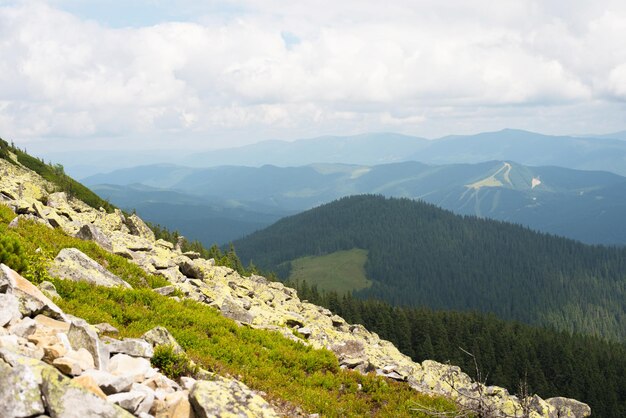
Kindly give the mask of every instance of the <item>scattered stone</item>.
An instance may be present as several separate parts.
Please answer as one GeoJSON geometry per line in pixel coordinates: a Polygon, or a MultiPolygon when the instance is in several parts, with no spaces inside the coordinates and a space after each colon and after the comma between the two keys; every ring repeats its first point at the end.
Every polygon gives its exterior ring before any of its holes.
{"type": "Polygon", "coordinates": [[[48,271],[52,276],[75,281],[83,281],[101,286],[109,287],[122,286],[128,288],[132,288],[129,284],[104,268],[99,264],[77,249],[75,248],[66,248],[61,250],[48,269],[48,271]]]}
{"type": "Polygon", "coordinates": [[[86,349],[91,355],[93,359],[95,367],[101,370],[106,370],[108,365],[109,353],[106,347],[100,339],[97,334],[85,320],[75,319],[72,322],[69,330],[67,336],[73,349],[78,350],[82,348],[86,349]]]}
{"type": "MultiPolygon", "coordinates": [[[[35,332],[37,328],[37,324],[32,318],[28,317],[24,317],[19,321],[14,324],[9,328],[9,332],[20,337],[25,338],[31,335],[35,332]]],[[[2,298],[3,294],[0,294],[0,307],[2,307],[2,298]]]]}
{"type": "Polygon", "coordinates": [[[131,389],[131,392],[143,393],[144,397],[137,408],[135,410],[136,415],[144,414],[148,414],[152,407],[155,400],[155,392],[149,387],[143,384],[134,383],[131,389]]]}
{"type": "Polygon", "coordinates": [[[279,417],[268,403],[242,383],[235,381],[228,381],[224,380],[208,381],[200,381],[196,382],[189,395],[189,399],[195,413],[200,418],[206,418],[218,416],[251,416],[268,418],[271,417],[279,417]]]}
{"type": "Polygon", "coordinates": [[[88,375],[82,375],[72,379],[73,382],[79,385],[85,389],[93,393],[102,399],[107,399],[106,395],[100,388],[92,376],[88,375]]]}
{"type": "Polygon", "coordinates": [[[247,310],[240,306],[234,301],[227,297],[221,305],[221,311],[224,316],[231,319],[244,323],[251,324],[254,318],[247,310]]]}
{"type": "Polygon", "coordinates": [[[99,228],[92,224],[84,224],[79,230],[76,234],[75,237],[83,240],[94,241],[103,248],[111,252],[113,248],[111,242],[107,236],[103,234],[99,228]]]}
{"type": "Polygon", "coordinates": [[[57,292],[56,288],[54,284],[48,281],[42,281],[37,287],[50,297],[55,298],[60,298],[60,296],[57,292]]]}
{"type": "Polygon", "coordinates": [[[151,358],[154,354],[153,346],[148,342],[142,339],[126,338],[122,341],[116,340],[111,340],[111,342],[106,345],[111,354],[118,353],[126,354],[130,356],[137,357],[151,358]]]}
{"type": "Polygon", "coordinates": [[[149,360],[142,358],[137,358],[129,356],[125,354],[117,354],[111,357],[108,369],[109,372],[117,376],[132,376],[135,382],[141,382],[155,374],[156,372],[151,366],[149,360]]]}
{"type": "Polygon", "coordinates": [[[134,413],[138,408],[140,404],[145,398],[145,394],[141,392],[133,391],[129,391],[131,392],[117,393],[107,396],[107,400],[121,407],[130,413],[134,413]]]}
{"type": "Polygon", "coordinates": [[[94,417],[105,418],[131,418],[132,415],[113,404],[102,399],[92,392],[85,390],[80,385],[72,384],[70,380],[62,376],[55,370],[46,369],[42,372],[43,382],[41,389],[43,397],[46,401],[46,408],[51,417],[74,418],[94,417]]]}
{"type": "Polygon", "coordinates": [[[82,376],[88,376],[93,379],[98,387],[107,395],[129,391],[134,382],[134,376],[115,376],[107,371],[97,370],[87,370],[82,376]]]}
{"type": "Polygon", "coordinates": [[[11,294],[0,294],[0,327],[3,327],[10,322],[19,320],[21,317],[19,302],[15,296],[11,294]]]}
{"type": "Polygon", "coordinates": [[[0,264],[0,293],[4,293],[11,294],[18,299],[20,313],[24,316],[28,316],[32,317],[38,314],[43,313],[53,318],[64,320],[64,316],[60,308],[47,297],[35,286],[16,272],[4,264],[0,264]]]}
{"type": "Polygon", "coordinates": [[[38,329],[47,329],[54,334],[59,333],[66,333],[69,331],[71,324],[67,322],[53,319],[47,316],[43,315],[38,315],[33,319],[37,325],[38,329]]]}
{"type": "Polygon", "coordinates": [[[82,370],[79,364],[75,361],[71,359],[64,357],[60,357],[55,359],[51,364],[56,367],[62,374],[73,376],[77,376],[81,374],[82,370]]]}
{"type": "MultiPolygon", "coordinates": [[[[29,417],[45,413],[45,407],[41,396],[40,387],[42,380],[39,370],[32,367],[37,364],[34,360],[26,362],[25,364],[18,364],[10,365],[0,357],[0,376],[2,376],[0,387],[0,407],[5,411],[10,411],[15,417],[29,417]]],[[[4,353],[0,352],[2,358],[4,353]]]]}
{"type": "Polygon", "coordinates": [[[172,335],[166,328],[161,326],[157,326],[143,334],[141,338],[150,343],[154,347],[161,345],[170,345],[173,347],[174,353],[179,354],[183,354],[184,350],[183,349],[172,335]]]}
{"type": "Polygon", "coordinates": [[[155,244],[160,247],[165,248],[163,249],[173,250],[174,248],[174,244],[171,243],[162,239],[158,239],[155,244]]]}
{"type": "Polygon", "coordinates": [[[556,397],[552,398],[546,399],[546,403],[553,407],[557,410],[557,416],[563,416],[567,417],[571,416],[576,417],[587,417],[591,415],[591,408],[586,404],[576,400],[562,397],[556,397]]]}
{"type": "Polygon", "coordinates": [[[100,323],[93,326],[98,330],[99,333],[118,334],[119,330],[111,325],[107,323],[100,323]]]}
{"type": "Polygon", "coordinates": [[[153,289],[153,291],[160,294],[164,296],[169,296],[176,292],[176,290],[177,290],[175,286],[169,285],[170,286],[166,286],[159,288],[153,289]]]}
{"type": "Polygon", "coordinates": [[[126,218],[126,225],[132,235],[138,236],[153,242],[155,241],[155,236],[153,231],[135,214],[131,214],[130,216],[126,218]]]}

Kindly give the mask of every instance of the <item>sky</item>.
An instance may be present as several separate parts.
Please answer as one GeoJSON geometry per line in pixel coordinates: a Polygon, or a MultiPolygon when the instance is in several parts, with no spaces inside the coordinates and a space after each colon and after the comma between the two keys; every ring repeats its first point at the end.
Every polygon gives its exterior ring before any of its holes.
{"type": "Polygon", "coordinates": [[[348,135],[366,132],[396,132],[429,138],[514,128],[552,134],[605,133],[626,130],[626,3],[622,0],[446,0],[315,0],[201,1],[129,0],[0,0],[0,136],[35,151],[146,149],[163,151],[225,148],[271,139],[291,140],[324,135],[348,135]]]}

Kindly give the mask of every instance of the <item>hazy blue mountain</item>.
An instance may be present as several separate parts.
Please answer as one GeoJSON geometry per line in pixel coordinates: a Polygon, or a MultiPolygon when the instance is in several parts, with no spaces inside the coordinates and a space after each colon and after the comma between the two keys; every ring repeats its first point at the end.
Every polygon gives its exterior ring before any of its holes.
{"type": "Polygon", "coordinates": [[[165,226],[172,230],[177,230],[183,235],[193,240],[199,240],[208,245],[215,243],[226,243],[271,224],[281,218],[294,213],[273,208],[266,210],[257,205],[254,209],[250,209],[231,201],[206,199],[199,196],[168,190],[157,189],[139,184],[125,185],[111,185],[103,184],[91,187],[96,193],[122,208],[130,211],[135,210],[147,221],[165,226]]]}
{"type": "Polygon", "coordinates": [[[367,193],[424,200],[460,214],[474,215],[523,224],[538,230],[558,234],[590,243],[626,244],[626,225],[619,217],[626,212],[626,178],[609,172],[575,170],[556,167],[532,167],[506,161],[490,161],[477,164],[429,165],[417,162],[405,162],[372,166],[332,164],[318,164],[300,167],[221,167],[194,169],[172,166],[148,166],[115,172],[85,181],[100,195],[125,208],[136,208],[146,219],[183,230],[187,221],[178,220],[168,208],[183,210],[186,218],[213,223],[219,218],[224,226],[224,219],[230,219],[238,225],[231,234],[220,233],[219,238],[210,234],[217,227],[209,225],[203,228],[195,227],[188,229],[205,243],[228,241],[267,225],[278,217],[308,209],[344,196],[367,193]],[[160,189],[128,183],[142,180],[151,185],[159,185],[160,189]],[[118,184],[114,187],[93,185],[95,180],[118,184]]]}
{"type": "Polygon", "coordinates": [[[538,166],[543,165],[551,165],[584,170],[601,170],[614,172],[621,175],[626,175],[626,142],[621,140],[606,138],[581,138],[565,136],[550,136],[525,131],[508,129],[504,131],[484,133],[468,136],[451,136],[438,139],[430,142],[428,147],[411,155],[409,159],[435,164],[464,163],[472,163],[488,160],[512,160],[522,164],[538,166]]]}
{"type": "Polygon", "coordinates": [[[291,142],[283,141],[265,141],[241,147],[216,150],[208,152],[193,154],[184,161],[186,165],[203,167],[228,165],[247,166],[259,166],[267,164],[282,166],[298,166],[321,162],[329,163],[366,164],[372,165],[406,160],[408,156],[413,154],[429,144],[428,140],[421,138],[392,133],[369,133],[355,136],[327,136],[308,139],[303,139],[291,142]]]}
{"type": "Polygon", "coordinates": [[[371,165],[405,161],[418,161],[429,164],[475,163],[493,160],[506,160],[534,166],[551,165],[584,170],[605,170],[626,176],[626,150],[625,133],[616,133],[593,138],[569,136],[551,136],[520,130],[506,129],[501,131],[462,136],[448,136],[431,140],[416,137],[387,133],[350,136],[330,136],[299,140],[291,142],[279,141],[265,141],[237,148],[224,149],[188,156],[182,164],[199,167],[231,165],[256,167],[268,164],[279,166],[299,166],[317,163],[335,163],[371,165]]]}

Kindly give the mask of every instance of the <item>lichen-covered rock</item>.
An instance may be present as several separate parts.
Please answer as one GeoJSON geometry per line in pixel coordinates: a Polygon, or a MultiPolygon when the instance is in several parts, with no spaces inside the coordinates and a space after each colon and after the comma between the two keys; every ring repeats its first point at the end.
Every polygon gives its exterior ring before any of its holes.
{"type": "Polygon", "coordinates": [[[48,281],[42,281],[37,287],[44,292],[47,296],[55,298],[60,298],[60,296],[57,292],[56,288],[54,284],[48,281]]]}
{"type": "Polygon", "coordinates": [[[157,326],[142,335],[142,339],[152,344],[153,348],[162,345],[168,345],[172,346],[175,353],[178,354],[184,353],[183,349],[169,331],[165,328],[161,326],[157,326]]]}
{"type": "Polygon", "coordinates": [[[130,356],[137,357],[151,358],[154,354],[153,346],[148,342],[142,339],[130,338],[125,338],[123,341],[110,339],[108,340],[107,348],[111,354],[122,353],[130,356]]]}
{"type": "Polygon", "coordinates": [[[63,376],[55,370],[51,369],[44,369],[42,372],[43,382],[41,387],[42,395],[46,402],[46,410],[52,418],[81,418],[88,417],[111,418],[131,418],[132,415],[112,403],[106,401],[63,376]]]}
{"type": "Polygon", "coordinates": [[[221,305],[221,310],[222,314],[226,317],[237,321],[243,323],[251,324],[253,322],[254,316],[241,306],[235,301],[227,297],[221,305]]]}
{"type": "Polygon", "coordinates": [[[93,241],[103,248],[109,251],[113,250],[112,244],[110,240],[99,228],[92,224],[88,223],[82,226],[76,234],[75,236],[80,239],[84,240],[93,241]]]}
{"type": "Polygon", "coordinates": [[[562,397],[556,397],[552,398],[546,399],[546,403],[553,407],[557,411],[549,418],[556,417],[587,417],[591,415],[591,410],[589,406],[583,403],[576,400],[562,397]]]}
{"type": "Polygon", "coordinates": [[[31,367],[36,364],[34,360],[30,362],[25,361],[21,364],[9,365],[2,358],[2,353],[0,350],[0,376],[2,376],[0,383],[0,403],[2,410],[14,417],[29,417],[44,413],[45,409],[43,401],[41,397],[40,386],[42,382],[41,374],[31,367]]]}
{"type": "Polygon", "coordinates": [[[154,242],[155,238],[154,232],[135,214],[132,214],[126,218],[126,224],[131,234],[141,237],[149,241],[154,242]]]}
{"type": "Polygon", "coordinates": [[[55,277],[77,281],[83,281],[101,286],[109,287],[122,286],[128,288],[132,288],[129,284],[110,272],[76,248],[66,248],[61,250],[48,269],[49,274],[55,277]]]}
{"type": "Polygon", "coordinates": [[[220,379],[213,381],[197,381],[191,391],[189,397],[195,413],[200,418],[207,418],[219,416],[249,416],[269,418],[278,416],[271,406],[262,398],[253,392],[246,386],[242,383],[235,381],[229,381],[225,379],[220,379]]]}
{"type": "Polygon", "coordinates": [[[91,355],[93,359],[95,367],[101,370],[106,370],[108,366],[109,354],[108,350],[103,342],[99,338],[96,332],[85,320],[75,319],[71,323],[67,336],[74,350],[78,350],[82,348],[86,349],[91,355]]]}

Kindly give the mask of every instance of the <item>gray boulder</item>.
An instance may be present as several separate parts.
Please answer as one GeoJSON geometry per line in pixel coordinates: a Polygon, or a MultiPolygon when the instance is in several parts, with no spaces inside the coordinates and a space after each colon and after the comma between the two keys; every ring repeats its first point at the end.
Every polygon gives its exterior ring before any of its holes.
{"type": "Polygon", "coordinates": [[[32,317],[38,314],[42,314],[57,319],[64,320],[66,319],[61,309],[40,291],[37,287],[4,264],[0,264],[0,293],[13,294],[18,300],[20,313],[24,316],[28,316],[32,317]]]}
{"type": "Polygon", "coordinates": [[[18,320],[22,317],[21,316],[18,299],[12,294],[0,294],[0,327],[3,327],[10,322],[18,320]]]}
{"type": "Polygon", "coordinates": [[[95,367],[101,370],[106,370],[108,366],[109,352],[107,348],[99,338],[95,330],[85,321],[81,319],[73,319],[67,336],[73,349],[78,350],[82,348],[86,349],[93,357],[95,367]]]}
{"type": "Polygon", "coordinates": [[[111,242],[107,236],[103,234],[99,228],[92,224],[84,224],[76,234],[75,237],[84,240],[94,241],[103,248],[109,251],[113,250],[111,242]]]}
{"type": "Polygon", "coordinates": [[[131,214],[130,216],[126,218],[126,224],[131,234],[144,238],[152,242],[156,241],[155,240],[155,236],[153,231],[135,214],[131,214]]]}
{"type": "Polygon", "coordinates": [[[581,402],[574,399],[567,398],[561,397],[553,397],[555,398],[546,399],[547,403],[555,408],[557,412],[557,416],[581,418],[587,417],[591,415],[591,408],[586,404],[581,402]]]}
{"type": "MultiPolygon", "coordinates": [[[[41,397],[40,386],[42,382],[41,374],[31,369],[28,365],[16,364],[13,367],[0,358],[0,376],[2,376],[0,387],[0,404],[5,411],[10,411],[14,417],[28,417],[44,413],[45,409],[43,401],[41,397]]],[[[33,365],[36,360],[32,360],[33,365]]]]}
{"type": "Polygon", "coordinates": [[[73,248],[66,248],[61,250],[48,270],[52,276],[76,281],[83,281],[101,286],[109,287],[122,286],[128,288],[132,288],[128,283],[108,271],[99,264],[77,249],[73,248]]]}
{"type": "Polygon", "coordinates": [[[254,316],[241,306],[234,301],[227,297],[223,302],[221,306],[221,311],[222,315],[228,318],[244,323],[251,324],[254,318],[254,316]]]}
{"type": "Polygon", "coordinates": [[[266,401],[243,384],[236,381],[229,381],[225,379],[221,379],[213,381],[197,381],[193,387],[189,395],[189,399],[193,407],[195,414],[200,418],[206,418],[220,416],[251,416],[268,418],[273,417],[279,417],[276,413],[266,401]]]}
{"type": "Polygon", "coordinates": [[[131,338],[126,338],[122,340],[107,339],[110,343],[106,344],[108,351],[112,354],[117,353],[121,353],[136,357],[151,358],[154,354],[153,345],[143,339],[131,338]]]}
{"type": "Polygon", "coordinates": [[[164,345],[170,345],[173,347],[175,354],[183,354],[184,352],[183,348],[179,344],[169,331],[165,328],[161,326],[158,326],[148,331],[142,335],[142,339],[143,339],[153,345],[153,347],[164,345]]]}
{"type": "Polygon", "coordinates": [[[115,376],[107,371],[99,370],[88,370],[82,374],[92,377],[95,382],[104,393],[108,395],[129,391],[134,382],[134,378],[131,376],[115,376]]]}

